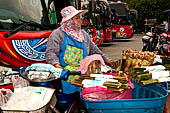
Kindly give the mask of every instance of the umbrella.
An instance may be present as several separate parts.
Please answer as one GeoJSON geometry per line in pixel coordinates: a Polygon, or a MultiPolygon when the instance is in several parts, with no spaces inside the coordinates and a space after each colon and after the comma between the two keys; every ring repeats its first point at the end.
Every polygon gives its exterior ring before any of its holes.
{"type": "Polygon", "coordinates": [[[168,10],[164,10],[163,13],[169,13],[170,11],[170,9],[166,9],[168,10]]]}

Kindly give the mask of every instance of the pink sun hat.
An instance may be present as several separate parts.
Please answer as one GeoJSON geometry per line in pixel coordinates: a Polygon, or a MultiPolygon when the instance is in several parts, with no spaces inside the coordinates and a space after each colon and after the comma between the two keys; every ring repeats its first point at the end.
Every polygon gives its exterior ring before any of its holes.
{"type": "Polygon", "coordinates": [[[60,11],[62,12],[60,12],[63,18],[62,19],[61,23],[62,23],[72,18],[78,14],[85,14],[85,13],[89,11],[87,10],[78,10],[76,9],[72,6],[69,6],[65,7],[65,8],[60,11]]]}

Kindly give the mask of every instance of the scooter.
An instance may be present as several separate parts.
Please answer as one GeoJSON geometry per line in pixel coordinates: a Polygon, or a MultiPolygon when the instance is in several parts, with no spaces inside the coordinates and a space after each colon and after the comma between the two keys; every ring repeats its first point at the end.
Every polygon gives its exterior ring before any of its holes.
{"type": "MultiPolygon", "coordinates": [[[[29,81],[30,85],[35,86],[41,86],[53,88],[55,89],[55,93],[57,100],[56,106],[55,107],[58,112],[56,113],[68,113],[73,112],[77,113],[77,112],[82,111],[77,109],[81,109],[76,106],[81,106],[76,104],[80,103],[76,101],[81,101],[77,98],[79,95],[75,93],[68,94],[65,94],[62,88],[63,88],[62,85],[63,85],[61,81],[64,80],[66,80],[68,77],[68,75],[81,75],[81,72],[77,71],[70,71],[66,69],[62,69],[61,74],[61,76],[57,79],[52,79],[44,81],[40,81],[41,75],[40,77],[37,81],[37,79],[34,80],[34,79],[31,80],[28,76],[28,72],[30,72],[26,70],[28,69],[27,67],[29,66],[24,66],[26,67],[20,67],[19,72],[20,76],[25,79],[29,81]]],[[[46,72],[50,72],[50,74],[53,74],[54,72],[54,70],[51,70],[47,71],[46,69],[46,72]]],[[[31,71],[34,71],[34,69],[31,69],[31,71]]],[[[60,73],[60,69],[59,71],[56,72],[59,73],[60,73]]],[[[38,70],[38,72],[40,71],[41,73],[41,70],[38,70]]],[[[36,71],[35,73],[37,73],[36,71]]]]}
{"type": "MultiPolygon", "coordinates": [[[[60,69],[60,70],[56,72],[61,74],[62,75],[58,78],[55,78],[54,75],[54,70],[37,70],[37,71],[34,69],[33,68],[29,70],[28,67],[30,66],[24,66],[26,67],[14,68],[9,68],[9,69],[13,70],[9,72],[14,72],[16,73],[9,74],[5,74],[0,72],[0,75],[4,74],[3,75],[11,77],[13,75],[15,76],[16,74],[20,76],[20,77],[24,79],[28,82],[30,86],[47,87],[55,89],[55,95],[57,99],[57,104],[56,102],[55,108],[51,108],[51,109],[53,112],[51,113],[84,113],[83,110],[85,111],[84,108],[78,107],[80,103],[79,102],[81,101],[76,98],[81,96],[77,93],[79,92],[75,93],[66,94],[64,93],[62,85],[63,85],[61,81],[64,80],[66,80],[68,77],[68,75],[81,75],[81,72],[77,71],[70,71],[66,69],[60,69]],[[48,78],[48,80],[46,79],[45,78],[46,75],[48,78]],[[29,77],[28,75],[29,73],[29,77]],[[33,74],[30,74],[31,73],[33,74]]],[[[13,91],[15,89],[12,87],[13,85],[12,81],[9,85],[7,84],[5,84],[5,87],[1,85],[0,84],[0,88],[5,88],[9,89],[13,91]],[[11,87],[8,86],[10,85],[11,87]]]]}
{"type": "Polygon", "coordinates": [[[142,37],[143,45],[142,51],[151,51],[152,52],[158,50],[156,49],[158,42],[158,36],[157,35],[150,32],[147,32],[145,36],[142,37]]]}

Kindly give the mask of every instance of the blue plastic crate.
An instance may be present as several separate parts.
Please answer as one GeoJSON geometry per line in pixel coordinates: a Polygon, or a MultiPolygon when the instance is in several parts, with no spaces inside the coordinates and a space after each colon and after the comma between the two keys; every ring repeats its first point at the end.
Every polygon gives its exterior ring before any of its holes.
{"type": "Polygon", "coordinates": [[[132,94],[132,99],[113,100],[95,101],[84,100],[81,95],[80,97],[83,101],[88,111],[88,113],[162,113],[164,108],[165,102],[166,104],[166,99],[168,95],[168,83],[163,83],[162,86],[155,84],[150,85],[143,87],[139,84],[132,81],[134,84],[135,88],[131,90],[132,94]],[[165,86],[166,88],[166,89],[164,88],[165,86]]]}

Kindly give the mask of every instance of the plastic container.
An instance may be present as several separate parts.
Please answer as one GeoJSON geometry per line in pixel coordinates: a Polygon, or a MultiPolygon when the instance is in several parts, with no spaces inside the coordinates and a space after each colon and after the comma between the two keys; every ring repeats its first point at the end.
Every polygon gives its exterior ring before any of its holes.
{"type": "Polygon", "coordinates": [[[132,99],[113,100],[95,101],[84,100],[81,95],[80,97],[83,101],[83,102],[86,107],[88,111],[88,113],[162,113],[164,108],[165,102],[166,104],[166,99],[168,95],[168,83],[163,83],[162,86],[155,84],[150,85],[143,87],[139,84],[132,81],[134,84],[135,87],[136,88],[132,89],[132,99]]]}
{"type": "Polygon", "coordinates": [[[55,94],[53,94],[49,102],[45,105],[38,109],[32,110],[27,111],[29,110],[25,111],[27,110],[6,110],[0,109],[0,113],[52,113],[54,108],[57,101],[55,94]]]}

